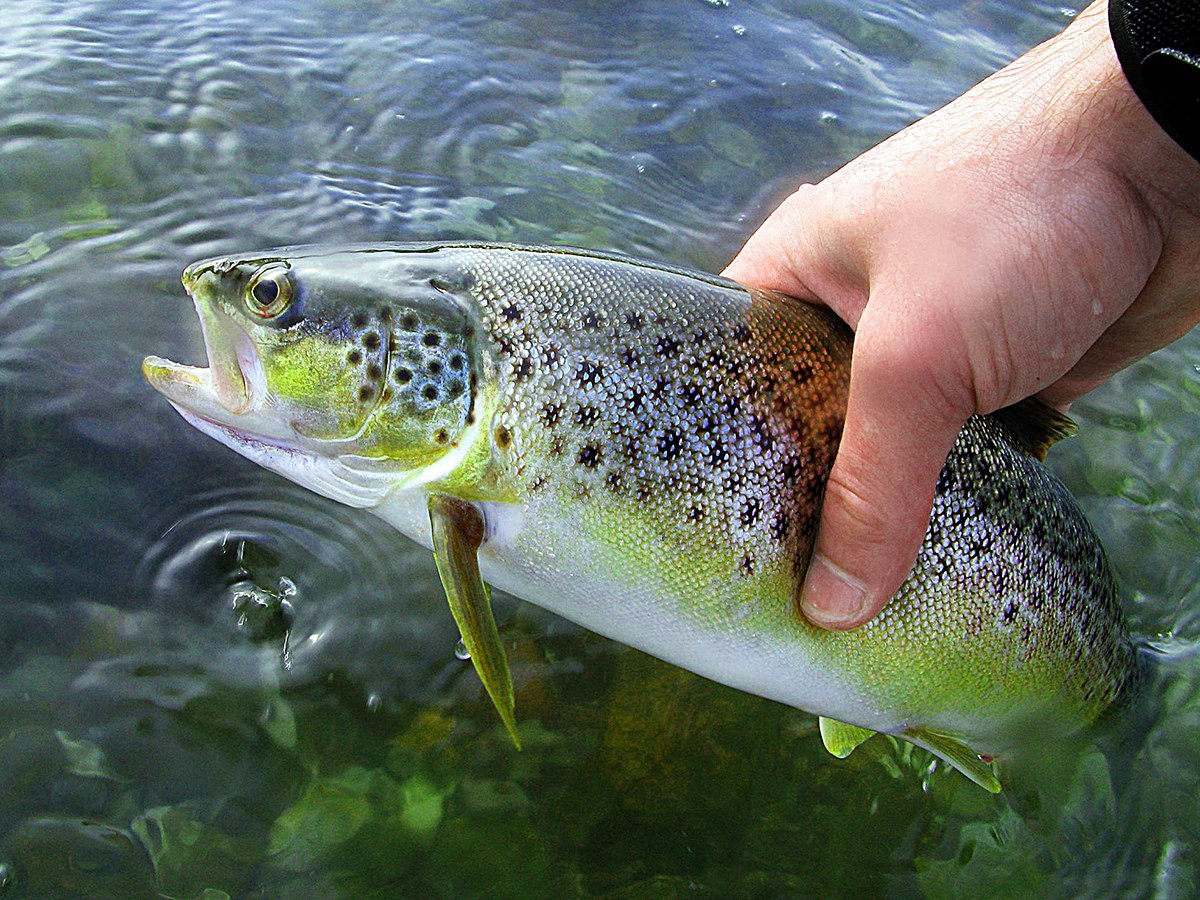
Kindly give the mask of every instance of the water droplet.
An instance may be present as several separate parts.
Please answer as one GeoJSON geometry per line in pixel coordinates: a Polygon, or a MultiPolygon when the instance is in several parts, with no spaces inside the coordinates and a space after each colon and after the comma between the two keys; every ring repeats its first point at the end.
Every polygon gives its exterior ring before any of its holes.
{"type": "Polygon", "coordinates": [[[464,642],[461,638],[455,646],[454,653],[457,659],[462,660],[469,660],[471,656],[464,642]]]}
{"type": "Polygon", "coordinates": [[[745,26],[739,24],[732,26],[733,33],[737,36],[741,37],[745,35],[746,30],[745,26]]]}
{"type": "Polygon", "coordinates": [[[16,880],[16,873],[12,864],[7,861],[0,861],[0,894],[15,886],[16,880]]]}
{"type": "Polygon", "coordinates": [[[1092,308],[1093,315],[1100,316],[1103,314],[1104,308],[1103,302],[1098,298],[1093,301],[1092,308]]]}
{"type": "Polygon", "coordinates": [[[383,703],[381,696],[377,693],[372,692],[367,699],[367,710],[372,713],[377,713],[381,710],[383,703]]]}
{"type": "Polygon", "coordinates": [[[829,124],[836,123],[839,119],[838,113],[831,111],[821,111],[818,117],[819,121],[824,124],[829,124]]]}

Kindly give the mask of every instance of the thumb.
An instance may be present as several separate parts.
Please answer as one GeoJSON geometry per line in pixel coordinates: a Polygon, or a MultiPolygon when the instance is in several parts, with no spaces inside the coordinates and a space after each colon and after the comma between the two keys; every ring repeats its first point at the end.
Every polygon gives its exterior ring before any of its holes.
{"type": "Polygon", "coordinates": [[[846,630],[859,626],[877,614],[900,586],[912,567],[926,531],[939,472],[974,403],[967,392],[956,403],[940,388],[930,359],[922,363],[920,350],[897,329],[879,329],[886,339],[873,342],[871,323],[869,305],[861,322],[853,359],[846,419],[839,449],[826,489],[820,524],[801,596],[801,611],[812,623],[829,629],[846,630]]]}

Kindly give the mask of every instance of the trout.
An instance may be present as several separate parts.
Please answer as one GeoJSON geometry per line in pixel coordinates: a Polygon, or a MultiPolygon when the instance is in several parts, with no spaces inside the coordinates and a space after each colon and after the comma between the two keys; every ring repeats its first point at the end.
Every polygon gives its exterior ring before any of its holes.
{"type": "Polygon", "coordinates": [[[514,690],[490,603],[489,584],[712,680],[818,714],[825,747],[842,758],[877,731],[897,736],[934,753],[987,790],[1001,789],[989,760],[1045,733],[1077,732],[1125,698],[1139,668],[1103,549],[1071,495],[1040,461],[1050,443],[1074,429],[1068,419],[1033,400],[967,421],[941,472],[929,525],[913,571],[880,615],[854,631],[833,633],[808,624],[796,605],[847,403],[852,333],[827,309],[701,273],[588,251],[489,244],[440,243],[285,249],[196,262],[182,276],[200,319],[209,365],[200,369],[149,356],[143,374],[189,423],[258,464],[326,497],[370,511],[433,552],[447,599],[482,682],[517,746],[514,690]]]}

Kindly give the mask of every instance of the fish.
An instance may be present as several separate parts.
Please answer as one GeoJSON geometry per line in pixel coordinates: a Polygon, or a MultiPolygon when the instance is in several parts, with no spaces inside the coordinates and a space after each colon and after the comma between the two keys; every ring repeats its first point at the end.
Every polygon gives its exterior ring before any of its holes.
{"type": "Polygon", "coordinates": [[[199,317],[209,365],[195,368],[151,355],[143,362],[143,375],[191,425],[260,465],[332,500],[370,511],[432,553],[464,645],[511,739],[520,747],[513,685],[491,605],[491,585],[711,680],[817,714],[824,745],[840,759],[879,732],[927,749],[988,791],[1001,790],[992,760],[1034,740],[1079,732],[1123,707],[1138,682],[1139,663],[1102,545],[1071,495],[1041,462],[1050,444],[1075,430],[1069,418],[1033,400],[966,421],[939,477],[929,526],[911,574],[878,616],[855,630],[834,633],[809,624],[797,606],[827,481],[843,427],[853,341],[851,329],[822,306],[691,270],[587,250],[485,243],[437,242],[290,248],[203,260],[186,267],[182,281],[199,317]]]}

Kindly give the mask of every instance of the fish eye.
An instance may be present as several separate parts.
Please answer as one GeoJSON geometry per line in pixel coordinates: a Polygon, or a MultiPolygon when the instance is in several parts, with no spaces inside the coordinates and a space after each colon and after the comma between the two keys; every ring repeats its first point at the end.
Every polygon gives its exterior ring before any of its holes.
{"type": "Polygon", "coordinates": [[[291,302],[293,294],[293,287],[286,265],[270,264],[257,270],[247,284],[245,291],[245,303],[250,312],[261,318],[270,319],[278,316],[287,309],[291,302]]]}

